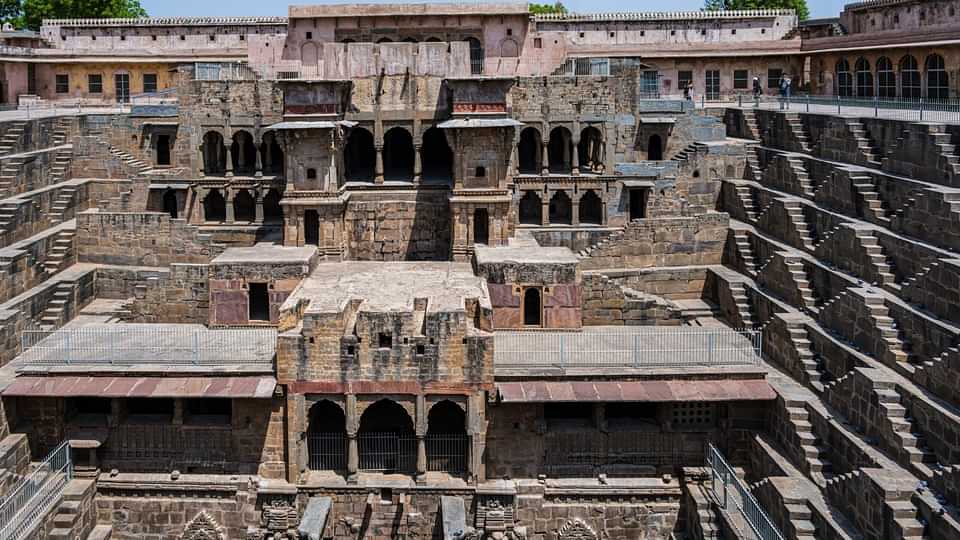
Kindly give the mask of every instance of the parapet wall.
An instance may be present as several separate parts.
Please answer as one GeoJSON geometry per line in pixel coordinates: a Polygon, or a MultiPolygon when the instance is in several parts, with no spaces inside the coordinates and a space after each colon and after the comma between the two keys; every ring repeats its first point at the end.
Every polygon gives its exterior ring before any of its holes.
{"type": "Polygon", "coordinates": [[[225,247],[214,243],[196,227],[178,219],[171,219],[168,214],[156,212],[128,213],[111,213],[92,210],[77,215],[77,238],[78,258],[80,262],[136,266],[166,266],[173,263],[206,263],[223,251],[225,247]]]}

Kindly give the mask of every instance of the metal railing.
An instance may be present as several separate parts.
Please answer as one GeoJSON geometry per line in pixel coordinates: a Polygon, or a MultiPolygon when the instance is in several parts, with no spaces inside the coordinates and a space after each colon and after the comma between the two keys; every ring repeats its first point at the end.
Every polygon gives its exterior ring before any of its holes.
{"type": "Polygon", "coordinates": [[[66,487],[73,475],[73,470],[69,443],[65,441],[48,455],[39,466],[16,485],[0,503],[0,540],[19,540],[31,537],[34,531],[42,522],[47,513],[57,505],[66,487]]]}
{"type": "Polygon", "coordinates": [[[733,517],[737,525],[750,528],[739,532],[747,535],[751,534],[762,540],[784,540],[783,536],[762,508],[746,486],[716,448],[712,444],[708,444],[706,458],[711,477],[710,490],[716,502],[733,517]]]}
{"type": "Polygon", "coordinates": [[[427,471],[438,471],[456,473],[461,473],[467,471],[468,439],[466,434],[434,434],[428,433],[425,439],[427,466],[427,471]]]}
{"type": "Polygon", "coordinates": [[[586,328],[581,332],[539,331],[496,331],[494,335],[494,358],[496,367],[527,367],[546,366],[569,367],[670,367],[693,366],[750,365],[759,364],[761,353],[761,330],[736,330],[724,328],[664,327],[604,327],[601,332],[586,328]]]}
{"type": "Polygon", "coordinates": [[[417,442],[415,437],[409,436],[404,436],[389,432],[370,432],[358,434],[359,464],[359,469],[366,471],[413,473],[416,469],[417,451],[417,442]]]}
{"type": "Polygon", "coordinates": [[[960,124],[960,98],[905,98],[811,95],[807,94],[785,97],[764,95],[757,99],[750,95],[727,96],[714,101],[702,95],[696,105],[701,108],[726,105],[733,105],[743,108],[754,108],[770,110],[789,110],[793,112],[804,112],[908,121],[927,121],[960,124]]]}
{"type": "Polygon", "coordinates": [[[221,468],[233,455],[232,432],[230,426],[203,426],[143,424],[145,425],[121,425],[111,429],[109,439],[103,451],[104,458],[108,464],[112,461],[136,461],[138,469],[157,471],[168,471],[172,468],[190,466],[221,468]]]}
{"type": "Polygon", "coordinates": [[[253,365],[272,366],[276,345],[276,330],[271,328],[257,329],[210,329],[196,326],[151,328],[151,325],[128,324],[105,324],[79,328],[48,331],[32,330],[23,331],[21,337],[22,353],[19,358],[24,365],[114,365],[125,366],[147,364],[182,365],[253,365]]]}
{"type": "Polygon", "coordinates": [[[261,79],[259,74],[246,63],[238,62],[208,63],[201,63],[199,62],[194,64],[194,80],[207,81],[252,81],[261,79]]]}
{"type": "Polygon", "coordinates": [[[347,469],[347,457],[348,447],[345,433],[308,433],[307,438],[309,469],[314,470],[331,470],[338,471],[347,469]]]}

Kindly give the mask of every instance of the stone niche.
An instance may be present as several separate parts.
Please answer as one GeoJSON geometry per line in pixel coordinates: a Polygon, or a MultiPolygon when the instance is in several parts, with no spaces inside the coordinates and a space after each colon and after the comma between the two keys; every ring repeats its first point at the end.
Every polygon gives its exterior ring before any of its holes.
{"type": "Polygon", "coordinates": [[[283,110],[285,119],[292,119],[306,117],[339,117],[343,115],[348,106],[352,84],[350,81],[334,80],[309,82],[300,81],[294,82],[279,81],[283,91],[283,110]]]}
{"type": "Polygon", "coordinates": [[[445,83],[450,90],[452,106],[452,112],[454,116],[499,115],[505,116],[507,112],[507,96],[516,79],[507,77],[499,78],[486,77],[488,78],[446,78],[445,83]]]}
{"type": "Polygon", "coordinates": [[[581,328],[581,278],[578,267],[578,259],[568,247],[556,247],[524,246],[520,247],[477,247],[474,256],[475,272],[487,281],[493,309],[493,325],[495,329],[539,327],[546,328],[581,328]]]}
{"type": "Polygon", "coordinates": [[[284,247],[272,245],[256,245],[248,248],[229,248],[211,262],[209,283],[210,293],[210,325],[278,324],[280,307],[305,276],[317,265],[316,247],[284,247]]]}

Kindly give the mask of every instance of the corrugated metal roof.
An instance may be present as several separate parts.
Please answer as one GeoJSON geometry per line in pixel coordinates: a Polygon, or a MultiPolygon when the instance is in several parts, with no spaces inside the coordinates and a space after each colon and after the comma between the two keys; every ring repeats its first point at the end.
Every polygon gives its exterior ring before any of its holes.
{"type": "Polygon", "coordinates": [[[272,396],[277,380],[271,376],[247,377],[142,377],[48,376],[19,376],[2,392],[3,396],[48,397],[76,397],[80,396],[103,397],[139,397],[222,398],[268,398],[272,396]]]}
{"type": "Polygon", "coordinates": [[[496,383],[498,395],[501,402],[613,402],[622,401],[645,402],[773,400],[777,395],[764,379],[747,380],[661,380],[639,381],[533,381],[496,383]]]}

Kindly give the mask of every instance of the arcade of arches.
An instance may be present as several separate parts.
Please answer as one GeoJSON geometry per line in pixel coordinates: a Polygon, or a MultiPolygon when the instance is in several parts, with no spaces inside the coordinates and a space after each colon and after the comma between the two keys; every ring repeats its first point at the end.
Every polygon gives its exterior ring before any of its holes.
{"type": "Polygon", "coordinates": [[[567,127],[558,126],[549,131],[549,137],[544,140],[539,129],[529,126],[520,131],[517,147],[517,160],[516,167],[519,174],[535,175],[601,174],[605,171],[605,144],[602,132],[598,127],[588,126],[582,129],[576,138],[567,127]]]}
{"type": "Polygon", "coordinates": [[[521,225],[534,225],[538,226],[557,225],[601,225],[605,223],[605,214],[604,203],[597,189],[585,189],[573,194],[563,189],[550,191],[549,199],[545,199],[543,192],[530,190],[523,192],[518,205],[518,220],[521,225]]]}
{"type": "MultiPolygon", "coordinates": [[[[352,433],[346,428],[350,423],[342,405],[328,399],[317,401],[308,410],[306,436],[307,468],[316,471],[329,471],[351,475],[361,472],[379,472],[423,475],[427,472],[442,472],[454,475],[462,475],[469,472],[469,439],[464,404],[445,399],[430,404],[418,402],[426,411],[426,423],[419,430],[410,411],[399,402],[384,398],[369,404],[360,413],[356,431],[352,433]]],[[[353,410],[348,399],[347,410],[353,410]]]]}

